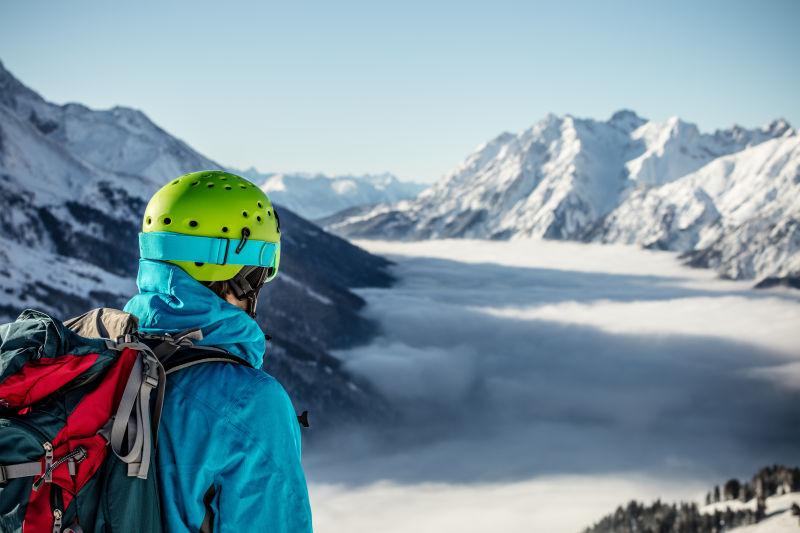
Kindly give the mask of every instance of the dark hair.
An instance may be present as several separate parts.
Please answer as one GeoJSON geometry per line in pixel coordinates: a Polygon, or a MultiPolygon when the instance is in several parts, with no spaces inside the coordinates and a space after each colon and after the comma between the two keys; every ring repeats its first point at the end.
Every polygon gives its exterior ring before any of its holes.
{"type": "Polygon", "coordinates": [[[224,299],[232,290],[227,280],[223,280],[220,281],[203,282],[209,289],[220,297],[224,299]]]}

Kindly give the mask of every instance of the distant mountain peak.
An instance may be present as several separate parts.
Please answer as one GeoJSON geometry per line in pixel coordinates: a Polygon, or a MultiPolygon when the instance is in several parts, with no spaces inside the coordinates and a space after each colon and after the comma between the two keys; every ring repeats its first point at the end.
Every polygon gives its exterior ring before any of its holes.
{"type": "Polygon", "coordinates": [[[140,110],[134,108],[122,106],[114,106],[108,111],[113,115],[117,117],[121,117],[145,121],[152,123],[145,113],[140,110]]]}
{"type": "Polygon", "coordinates": [[[609,124],[626,132],[632,132],[648,121],[640,116],[634,111],[629,109],[621,109],[614,113],[609,120],[609,124]]]}
{"type": "Polygon", "coordinates": [[[389,172],[377,174],[329,176],[317,173],[261,173],[252,167],[246,170],[231,170],[259,184],[272,200],[291,209],[300,214],[311,219],[319,219],[344,210],[386,202],[394,202],[415,197],[424,186],[420,184],[402,181],[389,172]]]}
{"type": "Polygon", "coordinates": [[[782,136],[788,133],[792,133],[792,128],[789,122],[782,118],[778,118],[773,120],[761,129],[765,131],[774,136],[782,136]]]}
{"type": "Polygon", "coordinates": [[[1,59],[0,61],[0,80],[2,80],[6,78],[12,78],[18,83],[20,83],[13,75],[5,66],[1,59]]]}
{"type": "Polygon", "coordinates": [[[613,113],[610,119],[611,122],[615,122],[633,120],[638,121],[645,122],[646,120],[639,116],[634,110],[623,108],[613,113]]]}
{"type": "Polygon", "coordinates": [[[729,255],[722,261],[702,260],[731,277],[786,276],[800,270],[800,253],[788,230],[776,238],[760,234],[772,227],[796,227],[785,222],[786,217],[800,218],[790,200],[800,196],[800,185],[793,179],[798,172],[794,142],[797,133],[782,119],[759,129],[733,128],[705,134],[694,124],[674,115],[663,121],[649,121],[624,108],[605,121],[550,113],[520,134],[503,133],[480,146],[452,171],[413,200],[361,210],[326,220],[330,228],[349,237],[411,239],[464,237],[489,239],[531,237],[556,239],[622,241],[685,252],[705,246],[739,226],[737,244],[718,240],[714,249],[739,250],[746,260],[729,255]],[[762,221],[744,226],[748,217],[768,217],[762,221]],[[749,248],[739,242],[743,240],[759,244],[749,248]]]}
{"type": "Polygon", "coordinates": [[[16,107],[17,104],[16,100],[21,97],[38,102],[44,102],[41,96],[17,79],[4,65],[0,60],[0,104],[6,105],[10,107],[16,107]]]}

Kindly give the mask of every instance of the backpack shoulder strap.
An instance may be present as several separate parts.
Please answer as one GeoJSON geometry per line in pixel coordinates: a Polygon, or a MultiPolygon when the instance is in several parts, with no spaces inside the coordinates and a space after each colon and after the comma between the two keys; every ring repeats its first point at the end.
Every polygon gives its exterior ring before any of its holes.
{"type": "Polygon", "coordinates": [[[179,333],[161,334],[152,334],[137,332],[131,337],[145,344],[150,348],[165,370],[167,374],[202,363],[223,362],[252,366],[248,361],[221,348],[196,344],[196,341],[202,340],[203,336],[201,329],[190,329],[179,333]]]}
{"type": "Polygon", "coordinates": [[[250,363],[243,359],[225,350],[215,347],[194,345],[189,347],[181,347],[163,362],[167,375],[198,364],[219,362],[232,363],[252,367],[250,363]]]}

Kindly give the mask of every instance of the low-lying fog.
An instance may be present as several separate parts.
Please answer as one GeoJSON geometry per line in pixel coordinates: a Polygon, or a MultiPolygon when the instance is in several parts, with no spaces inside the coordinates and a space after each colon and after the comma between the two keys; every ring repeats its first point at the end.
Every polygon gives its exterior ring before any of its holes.
{"type": "Polygon", "coordinates": [[[359,242],[366,249],[392,258],[400,281],[390,289],[360,290],[368,303],[364,314],[380,322],[384,334],[369,345],[338,353],[350,370],[367,378],[391,400],[402,416],[383,427],[348,431],[315,443],[305,453],[317,528],[319,532],[482,531],[577,531],[628,499],[694,498],[707,488],[730,477],[750,477],[761,465],[800,462],[800,291],[750,289],[750,283],[715,280],[713,272],[682,267],[674,254],[623,247],[535,241],[498,242],[450,240],[413,243],[359,242]]]}

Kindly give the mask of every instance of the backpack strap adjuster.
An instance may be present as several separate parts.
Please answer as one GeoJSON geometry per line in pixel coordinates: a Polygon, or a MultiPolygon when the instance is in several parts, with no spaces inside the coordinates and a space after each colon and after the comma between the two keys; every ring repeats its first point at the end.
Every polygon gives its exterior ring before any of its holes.
{"type": "Polygon", "coordinates": [[[7,465],[0,465],[0,486],[12,479],[27,477],[32,477],[40,475],[42,472],[42,467],[41,462],[37,461],[35,462],[31,462],[7,465]]]}
{"type": "Polygon", "coordinates": [[[155,389],[159,384],[159,361],[152,355],[146,353],[144,360],[144,383],[155,389]]]}
{"type": "Polygon", "coordinates": [[[151,450],[155,448],[157,431],[164,394],[166,376],[162,365],[156,356],[147,345],[140,343],[129,347],[136,349],[138,353],[112,422],[109,437],[109,444],[114,454],[128,466],[128,476],[147,480],[151,457],[151,450]],[[156,389],[156,406],[151,421],[150,393],[156,389]]]}

